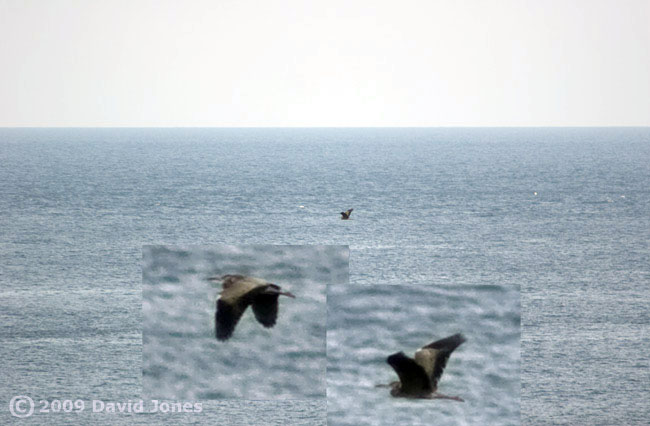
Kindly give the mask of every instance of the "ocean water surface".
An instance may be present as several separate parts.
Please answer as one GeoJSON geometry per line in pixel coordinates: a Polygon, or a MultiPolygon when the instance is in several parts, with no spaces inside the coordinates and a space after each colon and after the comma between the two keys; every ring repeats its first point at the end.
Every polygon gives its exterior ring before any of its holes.
{"type": "MultiPolygon", "coordinates": [[[[519,289],[521,296],[520,416],[522,424],[648,424],[650,385],[650,130],[646,128],[481,128],[472,129],[0,129],[0,424],[12,422],[8,404],[14,395],[29,395],[34,399],[135,400],[143,397],[143,245],[165,246],[266,245],[350,245],[350,285],[450,286],[467,286],[467,303],[471,305],[478,286],[519,289]],[[339,212],[354,207],[351,221],[340,221],[339,212]]],[[[202,412],[174,416],[36,413],[25,424],[118,423],[326,424],[328,407],[324,400],[205,400],[202,412]]],[[[459,348],[455,365],[450,361],[448,390],[462,392],[468,381],[459,380],[476,337],[459,348]]],[[[402,336],[394,345],[408,352],[429,340],[430,324],[423,324],[421,332],[402,336]]],[[[353,424],[358,411],[335,410],[338,424],[353,424]]],[[[384,404],[397,404],[371,389],[359,403],[362,407],[381,397],[384,404]]],[[[475,415],[462,413],[456,424],[472,424],[475,415]]],[[[514,410],[504,410],[504,425],[514,410]]]]}

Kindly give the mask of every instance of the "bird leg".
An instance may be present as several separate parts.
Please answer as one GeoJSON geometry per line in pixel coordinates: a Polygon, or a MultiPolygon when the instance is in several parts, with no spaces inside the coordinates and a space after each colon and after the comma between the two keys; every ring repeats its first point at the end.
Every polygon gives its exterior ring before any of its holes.
{"type": "Polygon", "coordinates": [[[463,402],[465,401],[461,398],[457,396],[449,396],[438,393],[435,393],[431,395],[431,399],[449,399],[461,402],[463,402]]]}

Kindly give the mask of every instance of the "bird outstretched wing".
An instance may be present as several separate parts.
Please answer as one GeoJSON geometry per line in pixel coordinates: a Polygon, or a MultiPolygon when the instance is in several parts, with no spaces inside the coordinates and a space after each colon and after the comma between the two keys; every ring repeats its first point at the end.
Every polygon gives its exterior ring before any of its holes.
{"type": "Polygon", "coordinates": [[[401,391],[404,393],[413,395],[424,394],[431,391],[431,386],[430,381],[423,367],[417,363],[414,359],[407,357],[403,352],[399,352],[392,355],[387,358],[387,363],[395,370],[399,377],[401,384],[401,391]]]}
{"type": "Polygon", "coordinates": [[[231,337],[236,326],[248,305],[247,303],[231,303],[221,298],[217,300],[216,306],[215,321],[216,338],[219,340],[226,340],[231,337]]]}
{"type": "Polygon", "coordinates": [[[466,340],[461,334],[456,334],[446,338],[433,342],[417,351],[415,355],[415,360],[419,365],[423,367],[431,381],[431,388],[435,390],[450,356],[453,351],[466,340]]]}
{"type": "Polygon", "coordinates": [[[253,298],[252,307],[256,319],[265,327],[269,328],[274,326],[276,322],[278,314],[278,294],[270,294],[262,293],[257,295],[253,298]]]}

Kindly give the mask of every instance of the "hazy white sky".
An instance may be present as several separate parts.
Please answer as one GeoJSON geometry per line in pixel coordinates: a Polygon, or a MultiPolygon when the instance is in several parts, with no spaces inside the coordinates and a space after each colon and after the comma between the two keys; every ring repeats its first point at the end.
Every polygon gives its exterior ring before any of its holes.
{"type": "Polygon", "coordinates": [[[213,0],[209,1],[79,0],[0,0],[0,126],[569,126],[650,125],[650,0],[468,0],[464,1],[406,0],[213,0]]]}

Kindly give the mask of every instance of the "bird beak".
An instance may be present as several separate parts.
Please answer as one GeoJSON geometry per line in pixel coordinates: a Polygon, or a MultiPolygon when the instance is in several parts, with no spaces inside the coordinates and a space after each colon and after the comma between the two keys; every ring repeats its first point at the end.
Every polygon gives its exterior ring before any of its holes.
{"type": "Polygon", "coordinates": [[[207,280],[209,281],[220,282],[223,280],[219,277],[208,277],[207,280]]]}
{"type": "Polygon", "coordinates": [[[292,298],[296,298],[296,296],[289,292],[283,292],[279,293],[279,294],[287,296],[292,298]]]}

